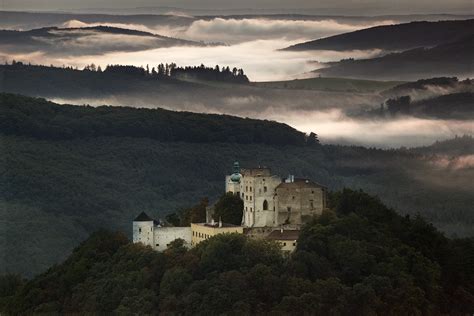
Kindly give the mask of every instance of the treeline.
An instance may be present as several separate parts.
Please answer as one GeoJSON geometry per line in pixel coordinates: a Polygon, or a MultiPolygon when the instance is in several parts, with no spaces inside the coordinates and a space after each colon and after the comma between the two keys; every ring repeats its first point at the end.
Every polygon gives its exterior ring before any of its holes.
{"type": "Polygon", "coordinates": [[[181,79],[195,79],[202,80],[217,81],[237,83],[248,83],[249,81],[248,77],[244,73],[243,69],[234,68],[231,70],[229,66],[220,68],[217,64],[214,68],[210,67],[205,67],[202,63],[200,66],[196,66],[192,67],[191,66],[183,67],[174,67],[170,69],[170,76],[174,78],[181,79]]]}
{"type": "Polygon", "coordinates": [[[74,250],[65,262],[28,281],[11,275],[0,277],[0,309],[2,313],[20,315],[41,313],[46,314],[168,314],[185,315],[206,314],[251,315],[255,314],[298,315],[469,315],[474,312],[474,243],[472,239],[448,239],[420,218],[403,217],[381,204],[379,200],[364,193],[345,189],[330,196],[331,209],[305,226],[300,236],[296,251],[289,257],[284,257],[276,243],[260,239],[251,239],[239,234],[218,235],[199,244],[188,251],[179,240],[172,243],[167,251],[160,253],[139,244],[131,244],[123,234],[102,231],[95,233],[74,250]]]}
{"type": "MultiPolygon", "coordinates": [[[[229,192],[222,195],[214,205],[212,205],[212,217],[216,222],[221,221],[225,223],[236,225],[240,225],[242,221],[244,207],[243,202],[238,195],[229,192]]],[[[207,209],[209,206],[209,202],[208,198],[203,198],[199,203],[191,207],[179,209],[178,211],[168,214],[165,218],[167,223],[175,226],[179,226],[183,227],[188,226],[192,223],[201,223],[206,222],[207,209]]]]}
{"type": "Polygon", "coordinates": [[[471,79],[466,79],[461,81],[456,77],[435,77],[437,78],[421,79],[413,82],[409,82],[398,85],[387,91],[386,93],[389,92],[395,93],[401,91],[405,91],[414,89],[417,90],[421,90],[425,89],[430,86],[432,86],[444,88],[448,88],[453,87],[459,84],[465,85],[467,86],[471,85],[471,79]]]}
{"type": "Polygon", "coordinates": [[[421,115],[446,119],[450,118],[467,119],[473,118],[474,108],[474,92],[461,92],[459,93],[453,93],[445,95],[441,95],[436,97],[413,101],[410,96],[403,96],[389,99],[385,102],[386,106],[385,112],[392,116],[401,115],[421,115]]]}
{"type": "Polygon", "coordinates": [[[92,72],[105,75],[126,76],[143,79],[157,80],[176,79],[191,79],[211,81],[218,81],[232,83],[248,83],[249,79],[244,73],[243,69],[234,68],[232,69],[228,66],[221,68],[218,64],[214,67],[207,67],[202,64],[199,66],[193,66],[179,67],[174,63],[161,63],[155,66],[140,67],[128,65],[107,65],[105,69],[100,66],[93,63],[86,65],[82,70],[76,67],[64,66],[61,68],[52,66],[39,66],[27,64],[13,60],[11,64],[6,63],[3,67],[7,66],[14,70],[16,70],[27,67],[31,67],[54,68],[87,72],[92,72]]]}
{"type": "Polygon", "coordinates": [[[196,142],[200,143],[215,142],[222,142],[248,144],[255,143],[275,145],[318,145],[317,136],[313,133],[308,136],[285,124],[269,121],[234,117],[226,115],[202,114],[187,112],[177,112],[161,109],[139,109],[135,108],[103,106],[99,107],[64,105],[60,105],[41,99],[9,94],[0,94],[0,131],[5,135],[20,135],[33,137],[41,139],[69,139],[108,136],[148,138],[166,142],[196,142]]]}

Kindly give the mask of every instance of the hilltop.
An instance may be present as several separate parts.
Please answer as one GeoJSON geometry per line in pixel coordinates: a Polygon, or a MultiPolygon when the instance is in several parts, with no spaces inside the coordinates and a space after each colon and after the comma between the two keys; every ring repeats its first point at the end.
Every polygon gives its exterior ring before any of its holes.
{"type": "Polygon", "coordinates": [[[62,55],[70,54],[75,55],[80,55],[103,54],[108,52],[139,51],[150,49],[178,46],[205,46],[204,43],[173,38],[142,31],[133,30],[122,28],[97,25],[99,26],[73,28],[55,27],[45,27],[26,31],[6,30],[0,30],[0,44],[6,53],[14,54],[16,53],[21,54],[38,51],[49,54],[62,55]]]}
{"type": "Polygon", "coordinates": [[[404,50],[421,47],[430,47],[457,40],[472,34],[474,27],[474,19],[467,20],[430,22],[423,21],[392,25],[383,25],[342,34],[298,44],[285,48],[285,50],[295,51],[304,50],[333,50],[340,51],[380,49],[386,51],[391,51],[404,50]]]}
{"type": "Polygon", "coordinates": [[[474,241],[470,239],[449,239],[419,217],[402,217],[375,198],[362,192],[343,190],[332,195],[330,199],[331,210],[314,219],[303,228],[296,251],[289,257],[283,257],[278,244],[261,239],[248,238],[239,234],[222,234],[212,237],[188,251],[179,241],[173,242],[165,252],[157,252],[140,244],[131,244],[123,234],[98,231],[80,244],[64,262],[51,268],[46,272],[28,281],[13,275],[0,276],[0,311],[13,314],[111,314],[232,314],[277,314],[294,315],[335,313],[345,315],[388,314],[392,315],[433,314],[470,314],[473,310],[472,299],[474,292],[474,241]]]}
{"type": "Polygon", "coordinates": [[[328,63],[326,68],[315,70],[315,73],[325,76],[372,79],[381,80],[417,80],[421,78],[436,77],[441,77],[447,75],[461,77],[469,77],[473,75],[472,64],[472,57],[474,54],[474,34],[454,40],[450,42],[441,44],[431,48],[417,48],[398,53],[393,53],[380,57],[359,60],[351,59],[342,60],[338,62],[328,63]]]}
{"type": "Polygon", "coordinates": [[[470,137],[459,146],[455,143],[445,146],[453,148],[453,154],[447,157],[446,151],[428,154],[409,150],[387,150],[350,146],[318,145],[303,145],[305,135],[283,124],[225,116],[114,107],[90,107],[55,104],[39,99],[3,94],[0,100],[1,119],[0,143],[5,154],[0,156],[0,217],[12,225],[6,225],[4,236],[8,236],[8,242],[0,243],[0,252],[7,255],[1,257],[0,266],[2,271],[34,275],[64,259],[73,248],[95,230],[103,228],[130,233],[130,222],[139,212],[144,211],[154,218],[162,218],[207,196],[211,202],[222,194],[224,177],[237,159],[244,166],[271,166],[274,174],[309,178],[334,190],[350,187],[379,195],[383,202],[404,214],[421,215],[450,235],[473,236],[474,219],[472,215],[472,168],[469,164],[439,165],[448,158],[467,157],[474,154],[474,141],[470,137]],[[28,231],[28,238],[24,238],[24,231],[28,231]]]}

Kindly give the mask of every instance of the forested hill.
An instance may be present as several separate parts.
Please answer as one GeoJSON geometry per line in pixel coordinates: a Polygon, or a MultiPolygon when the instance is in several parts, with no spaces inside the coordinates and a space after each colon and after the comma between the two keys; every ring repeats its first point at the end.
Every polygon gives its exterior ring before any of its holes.
{"type": "Polygon", "coordinates": [[[242,69],[231,69],[227,66],[211,68],[203,66],[195,67],[180,67],[173,63],[165,64],[150,65],[144,68],[127,65],[109,65],[103,69],[93,64],[87,66],[82,69],[64,68],[51,66],[31,65],[20,62],[14,62],[10,64],[0,65],[0,92],[16,93],[25,95],[58,98],[98,98],[124,94],[136,94],[138,99],[152,95],[154,98],[165,95],[177,95],[184,92],[195,92],[206,87],[203,83],[196,83],[196,80],[232,83],[247,83],[248,79],[242,69]]]}
{"type": "Polygon", "coordinates": [[[224,116],[114,107],[63,106],[37,99],[4,94],[0,99],[0,217],[5,224],[0,247],[0,273],[13,272],[32,277],[61,261],[82,241],[94,231],[105,228],[131,234],[131,222],[142,210],[158,219],[192,205],[206,196],[212,203],[224,192],[224,176],[232,171],[232,164],[237,160],[245,167],[264,165],[270,167],[275,175],[305,177],[326,185],[331,190],[339,190],[345,187],[364,190],[369,193],[378,195],[383,202],[404,214],[421,215],[451,236],[474,236],[474,223],[472,185],[474,170],[468,159],[474,154],[474,139],[466,138],[460,143],[444,144],[442,149],[427,149],[420,152],[405,150],[386,150],[349,146],[321,145],[306,145],[305,135],[283,124],[224,116]],[[446,159],[454,162],[445,165],[446,159]]]}
{"type": "Polygon", "coordinates": [[[419,217],[404,217],[383,205],[378,199],[358,191],[344,190],[330,196],[330,210],[304,227],[298,241],[297,249],[289,258],[283,257],[278,244],[261,239],[252,239],[239,234],[223,234],[212,237],[188,251],[179,241],[172,242],[168,250],[160,253],[140,244],[131,244],[123,234],[101,231],[93,234],[72,252],[67,260],[27,282],[14,275],[0,275],[0,311],[15,315],[44,314],[95,314],[238,315],[471,315],[474,311],[474,241],[470,239],[449,239],[419,217]]]}
{"type": "Polygon", "coordinates": [[[472,34],[474,27],[474,18],[468,20],[429,22],[414,22],[394,25],[378,26],[353,32],[342,34],[290,46],[285,50],[335,50],[339,51],[350,50],[367,50],[371,49],[394,50],[404,50],[419,47],[430,47],[453,41],[472,34]]]}
{"type": "Polygon", "coordinates": [[[136,108],[103,106],[99,107],[64,105],[59,105],[42,99],[26,97],[19,95],[0,93],[0,129],[3,134],[27,136],[42,139],[69,139],[108,136],[124,137],[147,138],[165,142],[189,142],[206,143],[219,142],[249,144],[292,145],[300,146],[310,144],[315,144],[316,138],[309,138],[303,133],[285,124],[275,122],[235,117],[226,115],[206,114],[201,114],[189,112],[177,112],[161,109],[142,109],[136,108]]]}
{"type": "Polygon", "coordinates": [[[431,48],[417,48],[397,53],[392,53],[377,58],[355,60],[353,59],[347,59],[332,63],[328,63],[329,67],[316,70],[315,72],[325,76],[372,79],[383,80],[404,80],[409,81],[432,77],[441,77],[447,74],[458,77],[468,77],[472,76],[472,57],[474,54],[474,32],[471,35],[441,44],[431,48]]]}

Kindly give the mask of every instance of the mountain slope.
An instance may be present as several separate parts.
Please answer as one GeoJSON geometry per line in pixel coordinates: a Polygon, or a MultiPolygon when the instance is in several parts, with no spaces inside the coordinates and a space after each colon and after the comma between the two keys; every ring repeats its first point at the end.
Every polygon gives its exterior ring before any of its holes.
{"type": "MultiPolygon", "coordinates": [[[[277,138],[278,125],[252,120],[200,115],[193,126],[188,113],[110,108],[61,107],[35,99],[9,96],[9,102],[0,102],[2,125],[0,129],[0,174],[0,216],[3,220],[0,249],[0,270],[33,275],[64,259],[67,253],[94,230],[105,228],[130,234],[131,220],[143,210],[155,218],[161,218],[179,208],[193,205],[203,197],[209,197],[211,202],[223,193],[223,177],[230,172],[233,162],[238,160],[244,168],[262,165],[270,166],[275,174],[308,177],[334,190],[349,187],[379,195],[384,202],[403,213],[420,214],[448,233],[463,236],[473,236],[474,218],[472,212],[472,185],[473,169],[468,166],[439,167],[437,157],[404,150],[381,150],[350,146],[307,146],[258,143],[254,141],[262,137],[257,126],[273,126],[267,132],[277,138]],[[166,130],[177,130],[171,124],[181,125],[181,119],[188,117],[178,129],[185,127],[185,134],[173,141],[164,141],[153,132],[154,112],[169,117],[169,121],[155,121],[166,130]],[[216,138],[229,122],[253,123],[249,125],[231,125],[230,134],[237,138],[216,138]],[[72,137],[77,130],[86,132],[85,137],[72,137]],[[236,143],[244,135],[251,137],[247,143],[236,143]],[[189,137],[199,137],[207,142],[192,142],[189,137]],[[25,108],[28,112],[12,110],[12,106],[25,108]],[[212,122],[209,129],[202,125],[204,121],[212,122]],[[149,134],[136,133],[149,130],[149,134]],[[6,127],[14,122],[12,129],[6,127]]],[[[459,156],[474,155],[474,143],[472,139],[466,139],[464,147],[457,150],[459,156]]]]}
{"type": "Polygon", "coordinates": [[[26,31],[22,31],[0,30],[0,45],[5,53],[28,53],[40,51],[45,53],[63,55],[70,54],[77,55],[100,54],[117,51],[138,51],[142,50],[175,46],[204,46],[205,44],[191,41],[172,38],[146,32],[114,27],[102,26],[93,26],[95,27],[70,28],[48,27],[26,31]]]}
{"type": "Polygon", "coordinates": [[[474,18],[469,20],[453,21],[425,22],[414,22],[394,25],[378,26],[353,32],[343,34],[298,44],[289,47],[284,50],[296,51],[307,50],[334,50],[338,51],[357,50],[367,50],[378,49],[390,51],[403,50],[419,47],[429,47],[456,40],[473,33],[474,25],[474,18]]]}
{"type": "Polygon", "coordinates": [[[449,76],[468,77],[472,76],[474,72],[472,60],[474,53],[474,34],[452,42],[446,43],[430,48],[419,48],[406,51],[399,53],[393,53],[377,58],[357,60],[350,59],[328,64],[328,68],[317,69],[315,72],[325,76],[355,78],[360,78],[386,80],[416,80],[421,78],[449,76]]]}
{"type": "Polygon", "coordinates": [[[123,234],[98,231],[80,244],[64,262],[51,268],[46,272],[26,282],[12,276],[0,277],[0,312],[8,314],[171,314],[184,315],[207,314],[272,314],[290,315],[333,314],[377,315],[381,314],[398,315],[433,314],[466,315],[472,312],[474,248],[474,239],[449,239],[418,217],[411,218],[398,215],[375,198],[361,192],[346,190],[332,194],[329,201],[332,209],[304,227],[298,240],[298,247],[292,255],[284,259],[277,243],[236,234],[223,234],[212,237],[187,251],[179,242],[173,242],[167,251],[160,253],[140,244],[131,244],[123,234]]]}

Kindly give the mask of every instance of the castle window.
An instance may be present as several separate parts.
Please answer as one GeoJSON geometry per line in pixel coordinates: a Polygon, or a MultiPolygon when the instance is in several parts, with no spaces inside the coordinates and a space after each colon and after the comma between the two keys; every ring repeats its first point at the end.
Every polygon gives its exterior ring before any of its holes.
{"type": "Polygon", "coordinates": [[[294,241],[293,246],[296,246],[296,242],[295,243],[294,241]]]}
{"type": "Polygon", "coordinates": [[[295,200],[295,196],[292,196],[292,200],[295,200]]]}
{"type": "Polygon", "coordinates": [[[268,204],[267,200],[264,200],[263,205],[263,210],[268,210],[268,204]]]}
{"type": "Polygon", "coordinates": [[[253,208],[251,206],[250,211],[253,212],[253,208]]]}
{"type": "Polygon", "coordinates": [[[245,196],[245,199],[248,200],[248,196],[245,196]]]}
{"type": "Polygon", "coordinates": [[[153,231],[153,227],[151,227],[151,231],[153,231]]]}
{"type": "Polygon", "coordinates": [[[246,192],[248,192],[248,186],[246,186],[246,192]]]}
{"type": "Polygon", "coordinates": [[[291,207],[287,207],[287,212],[290,213],[291,211],[291,207]]]}
{"type": "Polygon", "coordinates": [[[311,193],[314,194],[314,191],[312,189],[311,193]]]}
{"type": "Polygon", "coordinates": [[[264,192],[267,192],[267,188],[268,187],[264,186],[264,192]]]}
{"type": "Polygon", "coordinates": [[[156,244],[156,247],[160,246],[158,245],[160,244],[156,244]]]}
{"type": "Polygon", "coordinates": [[[242,193],[242,198],[244,198],[244,193],[242,193]]]}
{"type": "Polygon", "coordinates": [[[141,228],[139,228],[139,233],[141,233],[141,228]]]}
{"type": "Polygon", "coordinates": [[[250,192],[252,192],[252,187],[248,188],[250,189],[250,192]]]}
{"type": "Polygon", "coordinates": [[[250,196],[250,200],[252,200],[252,196],[250,196]]]}

